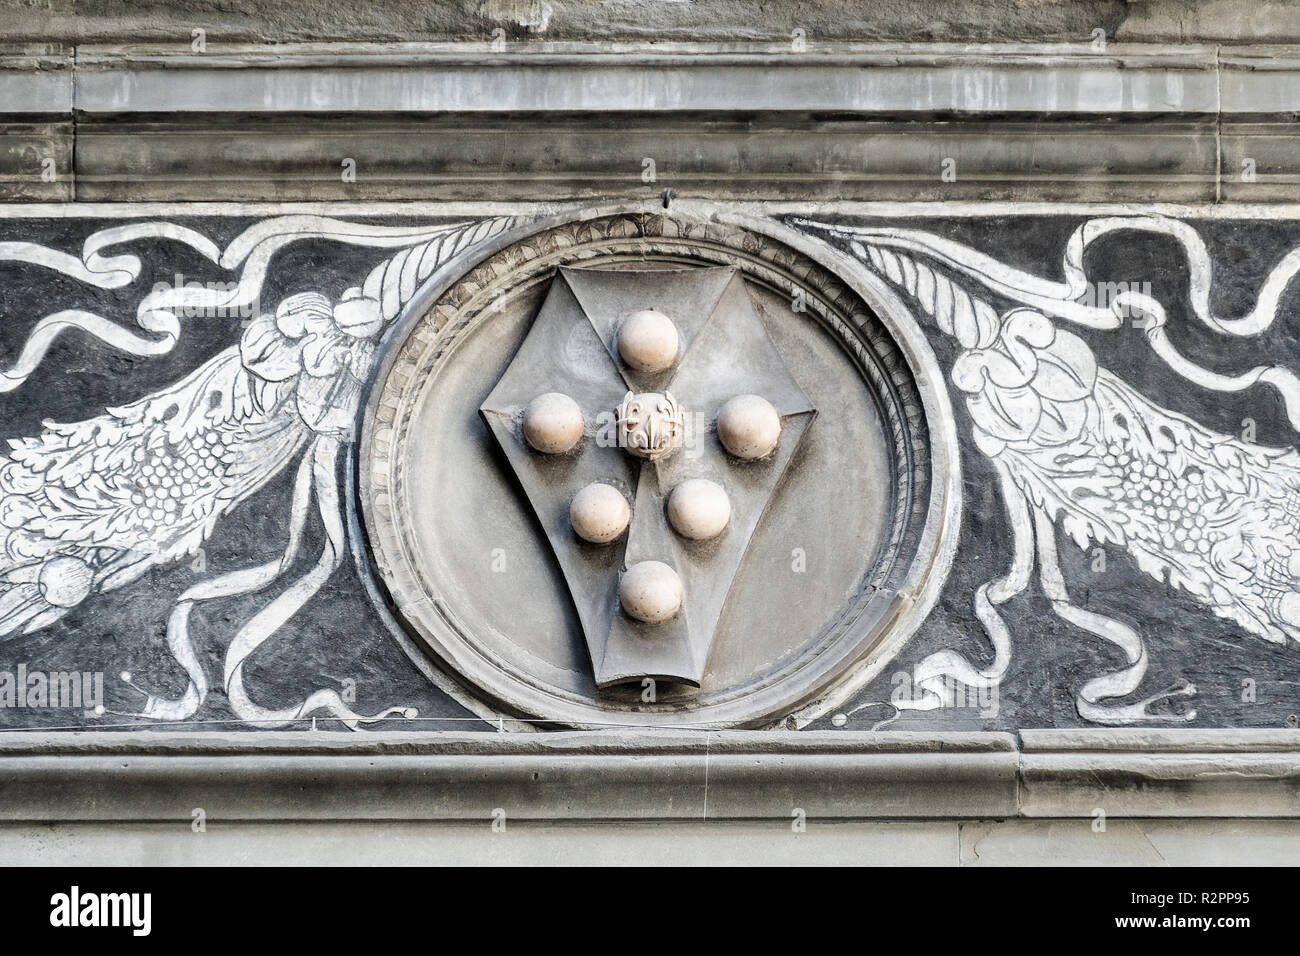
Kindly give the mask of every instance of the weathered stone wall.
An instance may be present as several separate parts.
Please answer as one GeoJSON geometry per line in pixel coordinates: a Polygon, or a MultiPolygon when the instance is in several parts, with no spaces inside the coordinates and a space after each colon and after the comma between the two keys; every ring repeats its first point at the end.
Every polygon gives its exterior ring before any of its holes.
{"type": "Polygon", "coordinates": [[[121,0],[0,0],[0,40],[46,43],[186,41],[192,28],[205,28],[213,39],[234,42],[339,41],[362,42],[483,40],[500,27],[511,39],[542,38],[559,41],[639,41],[672,42],[729,41],[786,42],[794,29],[815,41],[974,42],[1086,43],[1098,27],[1118,42],[1240,44],[1300,41],[1300,11],[1283,0],[1244,3],[1237,0],[981,0],[937,6],[925,0],[836,0],[680,2],[673,0],[446,0],[428,3],[386,0],[346,8],[323,0],[196,0],[181,8],[165,3],[142,4],[121,0]]]}

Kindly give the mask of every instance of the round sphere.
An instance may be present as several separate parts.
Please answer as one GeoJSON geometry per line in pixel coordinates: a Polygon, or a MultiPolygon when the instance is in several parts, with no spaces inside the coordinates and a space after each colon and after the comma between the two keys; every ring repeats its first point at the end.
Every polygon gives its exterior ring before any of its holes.
{"type": "Polygon", "coordinates": [[[93,580],[93,571],[83,560],[68,556],[59,556],[47,560],[43,565],[37,579],[38,588],[44,600],[55,607],[72,607],[78,604],[88,596],[93,580]]]}
{"type": "Polygon", "coordinates": [[[582,437],[584,425],[581,409],[573,399],[563,393],[551,392],[537,396],[525,408],[522,425],[523,436],[529,445],[539,452],[550,454],[563,454],[573,449],[582,437]]]}
{"type": "Polygon", "coordinates": [[[624,495],[612,486],[602,483],[592,483],[580,490],[570,505],[570,519],[574,532],[585,541],[597,544],[605,544],[619,537],[627,527],[630,519],[630,507],[624,495]]]}
{"type": "Polygon", "coordinates": [[[689,479],[677,485],[670,494],[667,507],[668,519],[674,530],[685,538],[696,540],[705,540],[713,538],[722,532],[729,521],[731,510],[729,499],[724,489],[715,482],[705,479],[689,479]]]}
{"type": "Polygon", "coordinates": [[[775,449],[779,440],[781,429],[780,417],[770,402],[758,395],[746,394],[733,397],[725,403],[718,414],[717,431],[720,442],[731,455],[744,460],[753,460],[765,457],[775,449]]]}
{"type": "Polygon", "coordinates": [[[672,618],[679,611],[683,597],[682,583],[677,573],[666,564],[656,561],[644,561],[636,564],[623,574],[619,587],[619,598],[624,611],[629,617],[648,623],[661,623],[672,618]]]}
{"type": "Polygon", "coordinates": [[[623,360],[633,369],[644,372],[660,372],[670,367],[677,359],[679,347],[679,335],[676,327],[668,316],[654,309],[645,309],[630,313],[624,320],[618,334],[618,351],[623,360]]]}

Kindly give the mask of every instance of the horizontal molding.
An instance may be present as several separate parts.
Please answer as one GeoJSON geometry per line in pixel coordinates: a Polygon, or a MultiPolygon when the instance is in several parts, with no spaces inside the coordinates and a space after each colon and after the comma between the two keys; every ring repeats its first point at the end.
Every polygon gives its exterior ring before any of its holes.
{"type": "Polygon", "coordinates": [[[393,48],[360,53],[308,46],[268,51],[249,48],[195,54],[143,49],[78,50],[75,77],[77,110],[86,114],[181,112],[226,113],[315,113],[720,112],[846,112],[867,115],[972,113],[976,114],[1206,114],[1220,111],[1218,65],[1212,47],[1113,49],[1103,56],[1081,47],[1015,45],[977,48],[914,45],[821,48],[803,52],[706,46],[683,50],[533,47],[513,53],[479,45],[461,49],[393,48]]]}
{"type": "Polygon", "coordinates": [[[62,57],[0,56],[0,117],[19,118],[33,116],[49,116],[68,117],[72,114],[74,101],[74,78],[71,59],[62,57]]]}
{"type": "Polygon", "coordinates": [[[1300,734],[1294,731],[1082,731],[1021,731],[1020,816],[1051,818],[1089,816],[1101,810],[1109,817],[1300,817],[1300,734]]]}
{"type": "Polygon", "coordinates": [[[73,156],[74,130],[70,121],[48,123],[0,121],[0,198],[18,201],[69,201],[74,199],[73,156]]]}
{"type": "MultiPolygon", "coordinates": [[[[212,47],[200,55],[175,46],[79,47],[74,54],[0,57],[0,76],[39,61],[42,98],[27,107],[59,108],[74,98],[76,110],[85,115],[173,112],[228,113],[439,113],[482,114],[592,112],[851,113],[857,115],[1162,115],[1285,116],[1300,110],[1300,47],[1268,46],[1222,49],[1216,46],[1111,44],[1101,53],[1086,44],[815,44],[798,53],[788,46],[515,43],[502,51],[480,43],[458,44],[288,44],[276,46],[212,47]]],[[[21,101],[11,99],[0,84],[0,113],[21,101]]]]}
{"type": "MultiPolygon", "coordinates": [[[[494,216],[547,217],[582,207],[573,203],[531,203],[495,200],[458,202],[421,201],[367,202],[329,201],[283,202],[160,202],[120,203],[52,202],[0,203],[0,221],[52,219],[130,219],[178,216],[246,217],[304,214],[389,217],[399,220],[418,220],[433,217],[494,216]]],[[[1078,202],[962,201],[915,202],[873,201],[821,203],[763,201],[729,203],[737,213],[758,217],[832,215],[953,220],[963,218],[1069,216],[1122,216],[1134,213],[1131,205],[1111,202],[1078,202]]],[[[1300,219],[1300,204],[1194,204],[1154,203],[1142,207],[1142,213],[1192,220],[1235,221],[1300,219]]],[[[713,201],[676,200],[675,207],[686,214],[707,215],[717,209],[713,201]]],[[[663,208],[661,195],[645,201],[645,209],[652,212],[663,208]]]]}
{"type": "Polygon", "coordinates": [[[1214,203],[1300,201],[1300,134],[1289,117],[1300,110],[1300,47],[1219,50],[1208,46],[1112,45],[1101,55],[1084,45],[868,44],[790,48],[707,44],[670,46],[527,43],[494,52],[487,44],[218,46],[196,55],[183,45],[44,49],[0,55],[0,201],[394,201],[415,199],[533,201],[643,198],[670,188],[680,195],[736,200],[996,200],[1214,203]],[[357,162],[356,181],[343,182],[342,160],[357,162]],[[640,179],[647,157],[657,163],[654,183],[640,179]],[[57,179],[41,164],[53,157],[57,179]]]}
{"type": "Polygon", "coordinates": [[[723,199],[966,199],[1017,198],[1205,202],[1218,198],[1218,162],[1214,123],[1170,120],[1123,131],[1113,121],[1051,125],[1022,121],[908,122],[791,119],[769,116],[734,121],[701,116],[594,118],[593,117],[431,118],[418,123],[376,118],[250,118],[240,122],[166,120],[78,124],[76,147],[77,198],[88,201],[213,200],[379,200],[406,199],[556,201],[602,197],[647,198],[671,188],[679,195],[723,199]],[[340,168],[345,159],[354,160],[355,180],[344,182],[340,168]],[[647,158],[654,163],[654,181],[643,181],[647,158]],[[950,164],[956,179],[943,177],[950,164]]]}
{"type": "Polygon", "coordinates": [[[725,820],[788,819],[796,808],[820,820],[1084,818],[1103,810],[1108,817],[1294,818],[1300,815],[1300,734],[1288,731],[1071,730],[1001,733],[713,732],[574,732],[537,734],[289,733],[0,733],[0,822],[21,823],[69,821],[124,822],[188,820],[192,808],[202,807],[210,820],[487,820],[498,806],[516,820],[725,820]]]}
{"type": "Polygon", "coordinates": [[[356,819],[485,820],[499,806],[513,819],[637,820],[790,818],[794,806],[820,818],[958,816],[968,808],[981,816],[1002,816],[1014,803],[1016,757],[1011,737],[997,734],[959,734],[940,742],[899,735],[899,739],[850,740],[834,734],[727,733],[686,735],[645,733],[467,734],[259,735],[226,737],[117,734],[49,735],[39,741],[17,740],[24,735],[0,735],[0,821],[186,819],[193,807],[203,807],[210,819],[356,819]],[[961,793],[961,806],[944,803],[961,793]]]}

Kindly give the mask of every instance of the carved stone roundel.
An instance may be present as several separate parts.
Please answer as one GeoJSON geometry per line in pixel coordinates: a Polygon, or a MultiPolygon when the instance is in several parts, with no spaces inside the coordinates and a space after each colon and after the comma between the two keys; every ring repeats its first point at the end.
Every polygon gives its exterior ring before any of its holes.
{"type": "Polygon", "coordinates": [[[832,271],[808,254],[816,247],[775,225],[630,213],[595,215],[510,237],[431,291],[432,303],[391,338],[370,398],[358,452],[360,511],[374,573],[404,635],[462,684],[478,710],[567,725],[790,726],[844,698],[885,664],[920,621],[946,573],[958,512],[951,421],[923,340],[898,302],[832,271]]]}

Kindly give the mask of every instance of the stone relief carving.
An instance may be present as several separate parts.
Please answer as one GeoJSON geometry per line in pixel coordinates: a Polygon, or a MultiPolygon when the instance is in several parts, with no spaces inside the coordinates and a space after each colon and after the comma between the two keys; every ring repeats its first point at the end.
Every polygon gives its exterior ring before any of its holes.
{"type": "Polygon", "coordinates": [[[99,288],[126,287],[138,277],[143,263],[131,253],[104,254],[146,240],[168,240],[192,249],[227,270],[239,269],[237,281],[212,288],[157,288],[138,303],[135,330],[83,309],[54,312],[37,323],[18,358],[0,378],[0,390],[17,390],[36,369],[57,337],[74,329],[132,356],[155,356],[173,349],[182,333],[180,317],[216,310],[233,315],[259,298],[274,252],[297,241],[316,237],[373,248],[404,247],[335,302],[316,292],[293,295],[253,318],[239,340],[177,383],[136,402],[72,424],[47,423],[40,435],[13,439],[0,469],[0,520],[5,534],[0,566],[0,635],[46,628],[83,602],[130,584],[155,567],[189,560],[219,528],[223,516],[285,469],[295,467],[290,535],[280,558],[201,580],[178,596],[167,625],[167,647],[189,679],[183,694],[175,699],[148,692],[137,716],[177,722],[194,716],[211,687],[190,635],[191,611],[202,602],[263,591],[285,576],[301,548],[304,527],[314,509],[325,530],[326,546],[313,566],[248,619],[230,639],[221,681],[234,714],[256,726],[278,726],[318,712],[353,726],[394,715],[415,716],[411,708],[391,707],[370,715],[357,714],[336,690],[317,690],[290,707],[262,707],[244,684],[244,662],[319,591],[347,554],[337,466],[341,450],[353,441],[357,408],[382,334],[423,279],[450,258],[510,225],[500,218],[414,228],[362,225],[307,215],[261,221],[221,250],[203,234],[168,222],[137,223],[95,232],[79,257],[29,243],[0,243],[0,260],[41,266],[99,288]]]}
{"type": "Polygon", "coordinates": [[[629,390],[614,410],[614,419],[617,430],[618,445],[631,455],[652,462],[665,458],[679,449],[685,440],[686,424],[685,410],[670,392],[636,393],[629,390]]]}
{"type": "Polygon", "coordinates": [[[804,253],[745,226],[660,215],[612,214],[539,226],[430,292],[431,306],[394,335],[370,400],[359,451],[362,512],[376,571],[405,630],[502,710],[569,725],[799,725],[794,710],[862,684],[889,654],[867,652],[906,638],[941,586],[953,548],[960,483],[950,467],[949,415],[935,412],[944,396],[919,392],[915,370],[933,357],[909,325],[885,325],[871,303],[804,253]],[[820,397],[834,406],[834,429],[810,428],[820,397]],[[804,574],[810,552],[819,573],[804,574]]]}
{"type": "Polygon", "coordinates": [[[1121,649],[1126,665],[1088,680],[1077,689],[1076,710],[1086,721],[1112,725],[1193,720],[1196,710],[1152,712],[1154,702],[1170,697],[1193,697],[1197,689],[1188,682],[1134,703],[1119,702],[1140,689],[1148,666],[1148,651],[1137,629],[1112,616],[1080,607],[1068,591],[1059,566],[1058,529],[1081,547],[1109,543],[1127,550],[1142,571],[1265,641],[1300,640],[1300,457],[1293,449],[1266,447],[1213,431],[1176,412],[1160,407],[1106,368],[1067,323],[1096,330],[1115,330],[1128,320],[1138,322],[1152,351],[1177,375],[1204,389],[1228,393],[1267,383],[1282,397],[1292,427],[1300,427],[1300,379],[1280,365],[1260,366],[1235,376],[1213,372],[1178,352],[1168,337],[1168,314],[1160,301],[1145,292],[1125,289],[1105,305],[1093,304],[1084,254],[1095,240],[1115,232],[1134,231],[1171,237],[1184,252],[1190,273],[1190,302],[1193,319],[1226,336],[1252,337],[1267,329],[1279,316],[1279,299],[1300,267],[1294,251],[1273,269],[1248,315],[1228,320],[1211,312],[1212,268],[1204,242],[1188,224],[1165,217],[1132,216],[1089,220],[1075,230],[1065,247],[1060,282],[1014,268],[968,246],[919,230],[800,221],[803,227],[845,242],[856,258],[912,297],[961,349],[949,375],[972,417],[975,445],[994,463],[1013,536],[1013,558],[1006,573],[980,586],[973,607],[992,644],[993,659],[982,666],[951,649],[932,654],[915,669],[919,700],[898,706],[931,709],[949,704],[957,687],[996,688],[1008,672],[1014,633],[998,609],[1028,588],[1035,568],[1051,609],[1066,622],[1121,649]]]}
{"type": "MultiPolygon", "coordinates": [[[[515,357],[480,409],[544,527],[578,608],[599,687],[649,678],[700,686],[716,626],[755,529],[769,506],[815,412],[770,340],[741,276],[733,267],[705,267],[687,270],[561,269],[515,357]],[[619,518],[630,505],[628,535],[575,536],[555,515],[571,514],[583,487],[626,488],[626,505],[613,507],[619,518]],[[580,432],[584,419],[592,425],[581,444],[532,441],[529,426],[540,400],[555,405],[562,395],[580,432]],[[780,439],[763,448],[744,448],[735,435],[761,433],[767,417],[751,422],[734,400],[740,395],[756,399],[772,417],[780,439]],[[731,445],[746,454],[732,455],[726,439],[731,421],[731,445]]],[[[590,524],[582,507],[574,531],[590,524]]]]}

